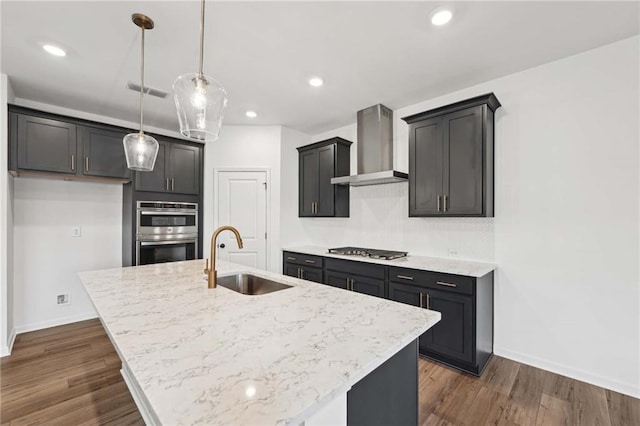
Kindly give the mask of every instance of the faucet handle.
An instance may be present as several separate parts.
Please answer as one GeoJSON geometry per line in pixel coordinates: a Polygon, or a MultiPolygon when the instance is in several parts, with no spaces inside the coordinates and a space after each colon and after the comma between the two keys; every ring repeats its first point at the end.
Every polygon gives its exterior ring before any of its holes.
{"type": "Polygon", "coordinates": [[[208,274],[210,271],[209,264],[209,260],[207,257],[206,261],[206,265],[204,271],[205,274],[208,274]]]}

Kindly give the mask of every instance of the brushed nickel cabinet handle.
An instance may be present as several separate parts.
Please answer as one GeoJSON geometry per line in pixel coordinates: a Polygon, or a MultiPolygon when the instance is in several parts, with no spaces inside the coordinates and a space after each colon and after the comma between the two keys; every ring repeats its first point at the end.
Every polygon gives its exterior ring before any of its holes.
{"type": "Polygon", "coordinates": [[[350,279],[348,278],[346,278],[346,289],[349,290],[350,290],[350,279]]]}
{"type": "Polygon", "coordinates": [[[175,183],[174,179],[172,177],[171,179],[171,191],[174,191],[175,187],[174,183],[175,183]]]}
{"type": "Polygon", "coordinates": [[[354,279],[350,279],[350,289],[351,291],[355,291],[354,288],[354,279]]]}
{"type": "Polygon", "coordinates": [[[75,165],[76,167],[75,160],[75,155],[73,154],[71,154],[71,170],[74,171],[75,171],[75,165]]]}
{"type": "Polygon", "coordinates": [[[413,280],[414,278],[410,276],[401,275],[397,275],[397,278],[408,280],[413,280]]]}
{"type": "Polygon", "coordinates": [[[420,307],[421,308],[425,307],[424,306],[423,299],[424,299],[424,295],[423,293],[419,293],[420,299],[420,303],[419,301],[420,307]]]}
{"type": "Polygon", "coordinates": [[[437,281],[436,280],[436,284],[449,287],[457,287],[457,285],[455,284],[445,282],[437,281]]]}
{"type": "Polygon", "coordinates": [[[428,292],[427,295],[427,309],[430,309],[430,296],[428,292]]]}
{"type": "Polygon", "coordinates": [[[165,184],[166,190],[169,191],[169,178],[166,178],[165,181],[166,181],[165,184]]]}
{"type": "Polygon", "coordinates": [[[304,269],[301,268],[300,271],[300,278],[303,279],[304,279],[304,269]]]}
{"type": "Polygon", "coordinates": [[[287,257],[288,260],[294,261],[297,259],[294,257],[287,257]]]}
{"type": "Polygon", "coordinates": [[[447,210],[447,202],[448,196],[446,195],[444,195],[443,200],[443,211],[446,212],[447,210]]]}
{"type": "Polygon", "coordinates": [[[85,172],[89,172],[89,157],[85,157],[85,172]]]}
{"type": "Polygon", "coordinates": [[[315,260],[305,260],[305,263],[314,264],[315,264],[315,260]]]}
{"type": "Polygon", "coordinates": [[[437,211],[440,212],[441,206],[441,197],[439,194],[437,197],[437,211]]]}

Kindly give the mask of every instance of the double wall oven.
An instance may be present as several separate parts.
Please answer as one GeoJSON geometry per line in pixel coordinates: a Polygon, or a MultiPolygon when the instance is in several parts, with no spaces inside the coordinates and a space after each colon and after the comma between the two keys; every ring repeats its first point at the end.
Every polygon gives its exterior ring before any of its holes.
{"type": "Polygon", "coordinates": [[[138,201],[137,206],[136,237],[136,265],[140,265],[197,259],[198,235],[198,204],[182,202],[138,201]]]}

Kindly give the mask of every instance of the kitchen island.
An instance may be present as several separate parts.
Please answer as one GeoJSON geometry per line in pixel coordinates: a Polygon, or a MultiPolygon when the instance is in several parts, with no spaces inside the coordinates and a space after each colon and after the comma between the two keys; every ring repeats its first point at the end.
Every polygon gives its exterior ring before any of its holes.
{"type": "Polygon", "coordinates": [[[346,424],[347,417],[360,419],[358,410],[369,407],[372,412],[390,413],[406,411],[406,403],[389,394],[389,407],[378,407],[385,392],[406,393],[415,406],[401,416],[401,423],[417,416],[417,337],[440,320],[440,313],[221,261],[217,268],[219,277],[246,271],[293,287],[260,296],[244,295],[220,286],[209,290],[203,274],[204,261],[196,260],[80,273],[80,277],[122,362],[123,375],[147,424],[204,424],[208,425],[247,424],[346,424]]]}

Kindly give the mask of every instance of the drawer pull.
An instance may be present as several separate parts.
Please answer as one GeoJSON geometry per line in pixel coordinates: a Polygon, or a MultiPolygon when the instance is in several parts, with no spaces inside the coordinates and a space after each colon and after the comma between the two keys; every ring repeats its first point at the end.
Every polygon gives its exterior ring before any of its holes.
{"type": "Polygon", "coordinates": [[[305,263],[314,264],[315,264],[315,260],[305,260],[305,263]]]}
{"type": "Polygon", "coordinates": [[[294,257],[287,257],[288,260],[294,261],[297,259],[294,257]]]}
{"type": "Polygon", "coordinates": [[[457,287],[457,285],[455,284],[445,282],[437,281],[436,284],[449,287],[457,287]]]}
{"type": "Polygon", "coordinates": [[[397,275],[397,278],[408,280],[413,280],[414,278],[410,276],[401,275],[397,275]]]}
{"type": "Polygon", "coordinates": [[[420,298],[420,304],[419,302],[420,308],[422,308],[424,307],[423,299],[424,297],[424,294],[422,293],[419,294],[420,298]]]}

